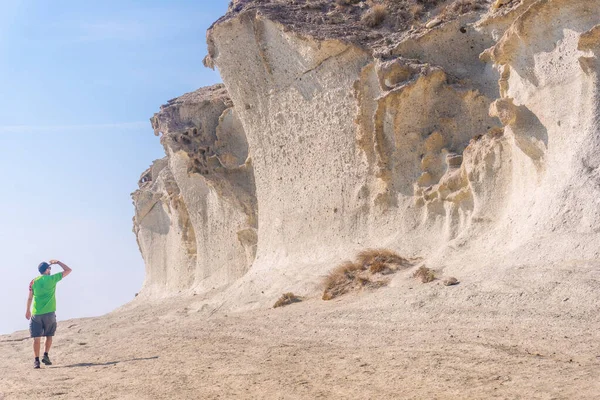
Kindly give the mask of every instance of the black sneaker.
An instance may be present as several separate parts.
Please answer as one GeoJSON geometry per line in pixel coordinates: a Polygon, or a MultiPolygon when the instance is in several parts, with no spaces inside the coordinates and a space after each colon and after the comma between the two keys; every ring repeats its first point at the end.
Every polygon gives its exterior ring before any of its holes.
{"type": "Polygon", "coordinates": [[[44,355],[42,359],[42,362],[46,365],[52,365],[52,364],[51,360],[50,360],[48,355],[44,355]]]}
{"type": "Polygon", "coordinates": [[[34,360],[34,369],[39,369],[40,367],[40,361],[38,360],[34,360]]]}

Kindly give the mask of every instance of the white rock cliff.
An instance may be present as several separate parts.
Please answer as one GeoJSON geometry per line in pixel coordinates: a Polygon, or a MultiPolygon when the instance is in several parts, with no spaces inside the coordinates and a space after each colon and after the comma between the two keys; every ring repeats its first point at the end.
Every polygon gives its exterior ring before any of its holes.
{"type": "Polygon", "coordinates": [[[304,2],[281,0],[269,2],[239,1],[208,32],[209,54],[204,63],[219,70],[224,84],[202,89],[170,101],[151,120],[167,154],[142,175],[139,189],[133,195],[136,212],[133,225],[148,273],[141,295],[170,295],[229,286],[220,299],[238,307],[268,304],[285,290],[311,296],[319,287],[320,279],[334,266],[365,248],[386,247],[408,257],[422,257],[431,268],[474,278],[500,272],[505,266],[535,261],[560,264],[573,257],[597,259],[600,227],[600,98],[599,94],[600,2],[586,0],[432,1],[415,3],[422,8],[409,15],[401,2],[388,2],[384,20],[368,28],[364,20],[370,6],[363,2],[304,2]]]}

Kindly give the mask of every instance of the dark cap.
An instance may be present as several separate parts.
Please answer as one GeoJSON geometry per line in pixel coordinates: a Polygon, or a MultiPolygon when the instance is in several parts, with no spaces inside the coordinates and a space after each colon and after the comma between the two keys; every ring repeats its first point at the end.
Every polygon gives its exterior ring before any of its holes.
{"type": "Polygon", "coordinates": [[[50,266],[47,262],[41,262],[38,267],[40,274],[44,274],[45,272],[50,266]]]}

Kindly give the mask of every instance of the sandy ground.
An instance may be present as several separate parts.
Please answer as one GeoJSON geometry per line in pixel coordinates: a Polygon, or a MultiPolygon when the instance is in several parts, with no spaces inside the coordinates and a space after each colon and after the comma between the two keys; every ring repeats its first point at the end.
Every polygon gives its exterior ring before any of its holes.
{"type": "Polygon", "coordinates": [[[314,298],[282,308],[227,314],[200,306],[200,296],[141,305],[134,303],[104,317],[62,321],[51,354],[55,365],[32,370],[31,341],[24,330],[0,338],[0,396],[3,400],[52,398],[61,399],[397,399],[600,399],[600,331],[598,301],[600,290],[600,267],[594,263],[582,263],[574,270],[571,265],[563,270],[517,267],[489,288],[481,281],[464,279],[458,286],[445,287],[438,281],[428,284],[418,283],[406,274],[397,277],[391,286],[372,292],[355,293],[327,302],[314,298]],[[529,278],[541,274],[547,277],[543,285],[533,286],[529,278]]]}

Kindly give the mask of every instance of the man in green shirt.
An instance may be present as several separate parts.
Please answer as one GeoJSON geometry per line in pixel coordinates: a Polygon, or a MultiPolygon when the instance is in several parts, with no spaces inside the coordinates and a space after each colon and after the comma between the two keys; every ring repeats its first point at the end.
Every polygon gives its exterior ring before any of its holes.
{"type": "Polygon", "coordinates": [[[34,338],[33,348],[35,357],[34,364],[34,368],[40,368],[40,364],[39,355],[40,351],[41,337],[45,335],[45,351],[42,362],[47,365],[52,365],[48,354],[51,346],[53,337],[57,326],[55,313],[56,309],[56,301],[55,292],[57,283],[72,272],[71,268],[57,260],[52,260],[48,262],[43,262],[37,267],[41,275],[30,282],[29,289],[29,295],[27,303],[26,319],[30,320],[30,329],[31,337],[34,338]],[[63,270],[63,272],[52,275],[50,267],[57,263],[63,270]]]}

